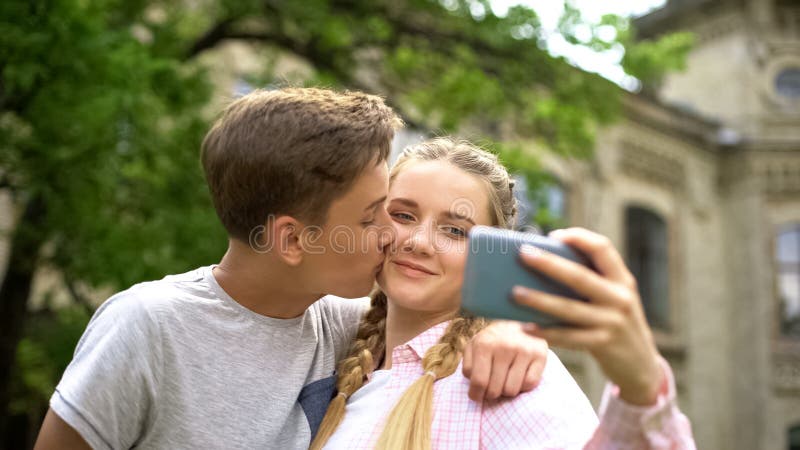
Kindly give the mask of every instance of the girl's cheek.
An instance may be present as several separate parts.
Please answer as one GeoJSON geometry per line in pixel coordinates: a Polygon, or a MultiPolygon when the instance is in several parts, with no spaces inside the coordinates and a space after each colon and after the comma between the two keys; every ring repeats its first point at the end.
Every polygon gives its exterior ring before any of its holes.
{"type": "Polygon", "coordinates": [[[395,249],[399,249],[403,247],[410,236],[412,231],[412,226],[409,224],[403,224],[393,221],[393,225],[395,232],[395,239],[394,245],[395,249]]]}
{"type": "Polygon", "coordinates": [[[462,277],[468,254],[465,240],[461,240],[460,242],[455,242],[448,251],[442,253],[443,261],[446,265],[448,269],[447,272],[454,274],[457,274],[458,277],[462,277]]]}

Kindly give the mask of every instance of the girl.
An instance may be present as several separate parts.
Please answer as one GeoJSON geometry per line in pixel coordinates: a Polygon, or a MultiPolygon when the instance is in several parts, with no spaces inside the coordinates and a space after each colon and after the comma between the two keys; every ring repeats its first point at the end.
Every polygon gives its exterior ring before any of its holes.
{"type": "MultiPolygon", "coordinates": [[[[387,207],[397,233],[396,247],[390,251],[378,278],[379,290],[372,295],[371,308],[364,317],[348,358],[340,361],[337,380],[338,394],[332,401],[311,448],[369,448],[394,449],[465,448],[576,448],[601,446],[613,441],[616,415],[607,413],[600,428],[589,402],[556,356],[550,352],[540,386],[513,399],[479,403],[467,400],[468,381],[458,369],[462,363],[469,369],[471,355],[463,355],[464,343],[486,324],[482,319],[466,316],[460,312],[460,292],[467,249],[466,236],[472,226],[479,224],[510,228],[516,214],[512,180],[496,157],[468,143],[439,138],[407,149],[392,169],[387,207]]],[[[539,306],[558,316],[558,299],[534,297],[531,292],[518,290],[515,294],[521,303],[539,306]]],[[[558,278],[558,268],[548,267],[532,254],[525,259],[558,278]]],[[[657,355],[654,350],[646,346],[646,355],[657,355]]],[[[625,439],[642,437],[638,432],[625,439]]],[[[571,243],[580,248],[580,238],[571,243]]]]}

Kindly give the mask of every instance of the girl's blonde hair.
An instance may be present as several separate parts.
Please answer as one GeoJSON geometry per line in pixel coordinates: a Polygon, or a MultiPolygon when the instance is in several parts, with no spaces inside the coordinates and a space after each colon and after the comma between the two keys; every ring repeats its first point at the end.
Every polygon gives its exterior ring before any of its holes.
{"type": "MultiPolygon", "coordinates": [[[[463,349],[467,341],[487,324],[483,319],[461,315],[452,320],[440,341],[426,352],[422,360],[424,375],[410,386],[401,397],[388,417],[376,447],[380,449],[415,449],[426,450],[431,448],[431,432],[433,413],[433,386],[435,381],[453,374],[462,359],[463,349]]],[[[399,172],[414,162],[423,161],[445,161],[477,177],[487,185],[493,227],[509,228],[513,226],[516,214],[516,205],[513,193],[514,182],[496,156],[468,142],[441,137],[412,146],[405,150],[392,168],[390,180],[394,180],[399,172]]],[[[347,398],[357,391],[375,368],[375,357],[381,358],[385,351],[385,328],[387,309],[387,297],[378,288],[371,296],[371,307],[363,317],[348,356],[339,363],[337,385],[338,393],[331,402],[311,446],[312,450],[321,449],[343,420],[347,398]]]]}

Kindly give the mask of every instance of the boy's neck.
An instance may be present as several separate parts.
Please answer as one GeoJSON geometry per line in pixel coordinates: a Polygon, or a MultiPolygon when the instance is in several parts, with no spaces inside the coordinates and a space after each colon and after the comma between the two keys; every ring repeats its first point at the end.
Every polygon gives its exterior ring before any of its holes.
{"type": "Polygon", "coordinates": [[[212,273],[220,287],[235,301],[255,313],[272,318],[287,319],[301,316],[309,306],[323,296],[303,291],[303,283],[298,280],[296,272],[270,255],[256,253],[243,248],[233,241],[219,264],[214,268],[212,273]]]}
{"type": "Polygon", "coordinates": [[[386,325],[385,354],[383,360],[382,369],[390,369],[392,366],[392,352],[395,347],[407,343],[415,337],[432,327],[445,321],[450,320],[456,316],[457,311],[431,312],[416,311],[403,308],[396,305],[388,299],[386,325]]]}

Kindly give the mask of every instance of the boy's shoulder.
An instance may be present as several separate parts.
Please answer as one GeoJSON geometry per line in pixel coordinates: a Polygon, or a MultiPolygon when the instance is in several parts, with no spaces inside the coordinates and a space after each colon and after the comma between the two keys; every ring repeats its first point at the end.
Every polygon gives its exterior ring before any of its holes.
{"type": "Polygon", "coordinates": [[[211,269],[207,267],[201,267],[185,273],[166,276],[159,280],[141,282],[115,294],[106,300],[98,309],[94,316],[98,316],[106,310],[116,310],[118,314],[125,314],[133,318],[150,316],[154,314],[158,315],[168,312],[174,312],[186,303],[202,299],[211,299],[215,296],[206,279],[206,271],[211,269]]]}
{"type": "Polygon", "coordinates": [[[344,298],[331,295],[325,295],[312,306],[319,310],[321,315],[329,319],[340,320],[349,323],[357,323],[370,306],[370,300],[368,297],[356,298],[344,298]]]}

